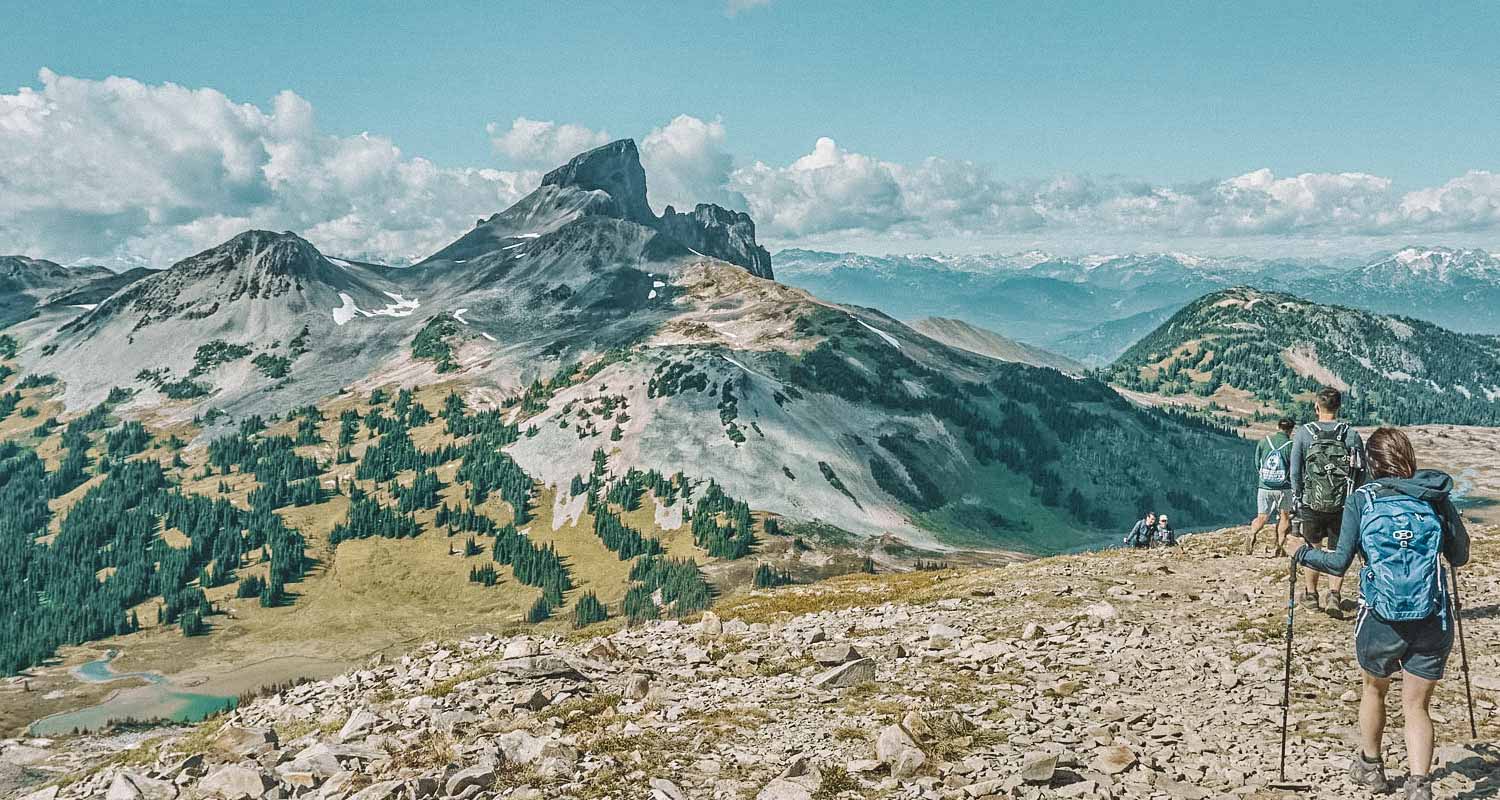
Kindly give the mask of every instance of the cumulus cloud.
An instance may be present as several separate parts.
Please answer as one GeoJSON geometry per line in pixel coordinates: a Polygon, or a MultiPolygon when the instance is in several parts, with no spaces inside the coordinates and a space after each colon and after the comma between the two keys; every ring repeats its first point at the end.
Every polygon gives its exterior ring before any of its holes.
{"type": "Polygon", "coordinates": [[[581,125],[534,120],[518,116],[508,130],[504,130],[496,123],[491,123],[486,127],[496,150],[518,163],[538,167],[555,166],[565,162],[574,155],[609,142],[611,138],[605,130],[595,131],[581,125]]]}
{"type": "Polygon", "coordinates": [[[994,237],[1044,232],[1053,237],[1106,235],[1203,240],[1261,236],[1312,237],[1422,236],[1447,231],[1500,230],[1500,175],[1476,170],[1437,187],[1399,193],[1388,178],[1361,172],[1307,173],[1282,178],[1265,168],[1224,179],[1176,185],[1129,179],[1065,175],[1033,180],[1002,180],[982,165],[933,157],[914,164],[893,163],[843,149],[825,136],[805,155],[781,167],[757,162],[732,172],[729,185],[744,195],[764,234],[782,241],[849,233],[914,238],[994,237]]]}
{"type": "MultiPolygon", "coordinates": [[[[84,80],[41,71],[38,85],[0,96],[0,249],[72,262],[165,265],[252,227],[298,231],[330,254],[396,263],[418,260],[456,238],[477,219],[509,206],[537,184],[542,171],[610,138],[609,133],[580,125],[522,118],[488,128],[495,147],[513,168],[445,167],[407,154],[380,135],[335,136],[320,131],[312,105],[293,92],[281,92],[263,106],[234,101],[217,91],[115,78],[84,80]]],[[[1185,183],[1067,174],[1038,179],[1003,178],[982,164],[936,157],[903,164],[850,150],[823,136],[804,155],[781,164],[732,156],[725,123],[681,114],[639,138],[653,207],[711,202],[752,212],[762,237],[780,244],[889,240],[952,242],[1017,239],[1043,245],[1192,242],[1219,250],[1236,242],[1359,242],[1456,234],[1500,236],[1500,173],[1475,170],[1439,185],[1402,191],[1388,178],[1360,172],[1278,174],[1264,168],[1225,178],[1185,183]]]]}
{"type": "Polygon", "coordinates": [[[77,79],[42,70],[39,88],[23,87],[14,94],[0,95],[0,239],[7,249],[67,261],[163,265],[252,227],[300,231],[329,253],[397,262],[423,257],[457,236],[479,217],[509,205],[538,180],[537,174],[480,168],[450,169],[404,155],[390,140],[368,134],[338,138],[318,131],[310,103],[290,91],[275,96],[267,109],[235,102],[213,89],[191,89],[172,84],[148,85],[127,78],[77,79]]]}
{"type": "Polygon", "coordinates": [[[650,132],[640,142],[641,159],[648,178],[648,197],[658,213],[670,204],[678,209],[691,208],[697,203],[706,202],[740,210],[748,208],[746,198],[728,186],[734,161],[724,147],[727,136],[724,124],[718,120],[709,122],[687,115],[679,115],[667,124],[650,132]]]}

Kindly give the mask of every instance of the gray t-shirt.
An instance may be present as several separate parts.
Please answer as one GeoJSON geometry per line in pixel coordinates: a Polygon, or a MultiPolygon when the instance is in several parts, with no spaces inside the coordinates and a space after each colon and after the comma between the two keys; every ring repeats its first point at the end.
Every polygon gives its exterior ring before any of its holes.
{"type": "MultiPolygon", "coordinates": [[[[1301,499],[1304,487],[1304,464],[1307,450],[1313,442],[1313,434],[1308,430],[1307,425],[1299,425],[1294,434],[1290,462],[1291,480],[1294,497],[1301,499]]],[[[1364,444],[1359,434],[1351,425],[1346,432],[1344,439],[1345,444],[1355,456],[1355,465],[1362,471],[1365,464],[1364,444]]],[[[1318,421],[1312,423],[1324,431],[1332,431],[1342,424],[1348,424],[1340,420],[1318,421]]],[[[1360,473],[1356,472],[1354,479],[1356,487],[1363,481],[1360,473]]]]}

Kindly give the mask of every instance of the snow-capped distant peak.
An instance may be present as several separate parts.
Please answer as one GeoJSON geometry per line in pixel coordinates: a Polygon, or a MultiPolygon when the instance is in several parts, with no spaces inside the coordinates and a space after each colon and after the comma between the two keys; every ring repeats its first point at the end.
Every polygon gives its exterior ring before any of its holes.
{"type": "Polygon", "coordinates": [[[1500,278],[1500,262],[1484,250],[1408,246],[1382,259],[1378,259],[1366,267],[1366,272],[1386,277],[1398,273],[1402,275],[1419,276],[1445,282],[1456,276],[1483,278],[1500,278]]]}

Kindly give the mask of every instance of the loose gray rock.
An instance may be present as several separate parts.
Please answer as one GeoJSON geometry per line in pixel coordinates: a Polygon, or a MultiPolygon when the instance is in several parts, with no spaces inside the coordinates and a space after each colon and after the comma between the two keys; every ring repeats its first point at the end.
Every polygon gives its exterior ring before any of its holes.
{"type": "Polygon", "coordinates": [[[813,685],[818,688],[846,688],[876,679],[876,666],[874,660],[867,658],[861,658],[832,668],[814,678],[813,685]]]}

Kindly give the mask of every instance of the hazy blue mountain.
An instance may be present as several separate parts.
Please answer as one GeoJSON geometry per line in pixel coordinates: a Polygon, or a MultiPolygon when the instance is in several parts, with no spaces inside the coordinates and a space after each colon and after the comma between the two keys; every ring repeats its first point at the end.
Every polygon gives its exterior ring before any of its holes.
{"type": "Polygon", "coordinates": [[[1415,246],[1373,256],[1313,260],[1297,258],[1204,258],[1179,253],[1061,257],[1033,251],[1014,255],[871,255],[790,249],[776,254],[778,278],[831,299],[881,307],[903,320],[937,316],[959,319],[1094,365],[1106,364],[1184,305],[1205,294],[1238,285],[1288,292],[1322,303],[1333,303],[1385,313],[1401,313],[1470,333],[1500,333],[1500,260],[1481,250],[1415,246]]]}

